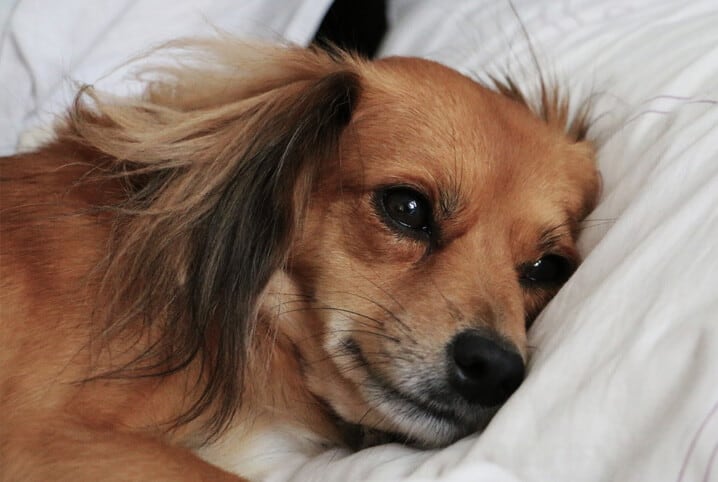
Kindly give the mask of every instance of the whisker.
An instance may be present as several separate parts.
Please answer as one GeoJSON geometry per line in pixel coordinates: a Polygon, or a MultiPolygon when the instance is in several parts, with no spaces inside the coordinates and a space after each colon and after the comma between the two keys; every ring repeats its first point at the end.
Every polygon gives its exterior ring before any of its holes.
{"type": "MultiPolygon", "coordinates": [[[[381,352],[369,352],[363,351],[363,354],[373,357],[383,358],[387,360],[372,361],[371,362],[372,365],[387,362],[392,362],[399,360],[411,363],[412,361],[405,357],[398,355],[381,352]]],[[[356,356],[350,353],[339,352],[341,353],[336,353],[328,354],[324,357],[310,361],[308,364],[311,365],[331,360],[345,358],[351,358],[355,360],[356,356]]]]}
{"type": "Polygon", "coordinates": [[[314,297],[310,295],[299,293],[292,293],[275,291],[271,291],[267,292],[267,296],[273,296],[280,297],[278,296],[290,297],[294,297],[298,299],[292,301],[316,301],[314,297]]]}
{"type": "MultiPolygon", "coordinates": [[[[364,275],[360,273],[357,273],[362,277],[384,293],[386,295],[395,303],[397,304],[402,311],[406,311],[405,307],[399,302],[397,298],[392,295],[388,290],[379,284],[375,281],[364,275]]],[[[375,275],[377,273],[374,271],[375,275]]]]}
{"type": "Polygon", "coordinates": [[[358,425],[362,425],[365,419],[369,414],[372,410],[372,407],[369,407],[365,412],[359,419],[357,422],[358,425]]]}
{"type": "Polygon", "coordinates": [[[579,232],[589,229],[603,226],[613,224],[617,221],[615,220],[606,220],[608,221],[597,222],[589,224],[579,226],[577,230],[579,232]]]}
{"type": "MultiPolygon", "coordinates": [[[[416,344],[418,342],[411,336],[411,328],[403,321],[392,311],[382,304],[370,298],[354,293],[346,291],[334,291],[330,293],[345,294],[356,297],[369,302],[377,306],[386,312],[392,319],[396,321],[403,330],[402,331],[409,337],[412,342],[416,344]]],[[[403,307],[398,303],[398,301],[392,298],[400,307],[404,311],[405,311],[403,307]]],[[[376,286],[381,289],[378,284],[376,286]]],[[[387,291],[384,292],[389,295],[387,291]]]]}
{"type": "Polygon", "coordinates": [[[447,306],[449,314],[454,321],[460,322],[462,321],[461,312],[454,303],[449,300],[443,293],[434,279],[430,277],[429,280],[434,287],[437,292],[445,302],[447,306]]]}
{"type": "Polygon", "coordinates": [[[280,314],[288,314],[296,312],[309,311],[334,311],[347,314],[356,316],[375,322],[379,326],[384,326],[384,321],[380,320],[358,312],[351,310],[343,308],[334,307],[326,306],[321,306],[319,307],[312,307],[298,308],[284,311],[280,314]]]}
{"type": "Polygon", "coordinates": [[[371,330],[353,329],[343,329],[331,330],[327,332],[317,333],[312,334],[306,336],[298,341],[298,343],[323,337],[328,334],[341,333],[354,333],[372,335],[381,338],[387,339],[392,342],[400,344],[401,340],[397,338],[383,333],[377,332],[371,330]]]}
{"type": "Polygon", "coordinates": [[[332,330],[328,333],[357,333],[373,335],[382,338],[389,340],[396,343],[401,343],[400,339],[387,334],[375,332],[370,330],[346,329],[338,329],[336,330],[332,330]]]}
{"type": "MultiPolygon", "coordinates": [[[[304,300],[287,300],[271,305],[267,307],[273,309],[280,308],[287,305],[301,303],[305,303],[308,301],[304,300]]],[[[276,314],[281,316],[282,311],[276,314]]]]}

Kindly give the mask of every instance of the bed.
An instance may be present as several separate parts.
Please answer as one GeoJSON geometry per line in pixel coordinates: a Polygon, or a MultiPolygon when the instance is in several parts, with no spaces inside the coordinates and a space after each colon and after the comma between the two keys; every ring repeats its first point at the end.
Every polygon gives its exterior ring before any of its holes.
{"type": "MultiPolygon", "coordinates": [[[[414,55],[431,58],[480,79],[507,72],[531,90],[540,74],[563,85],[576,102],[591,98],[595,120],[589,135],[596,140],[604,188],[599,205],[584,224],[579,245],[586,261],[537,320],[529,334],[534,348],[526,381],[483,431],[441,450],[423,451],[397,445],[377,446],[354,454],[336,448],[309,460],[294,456],[264,477],[270,481],[358,480],[479,482],[560,481],[718,481],[718,27],[718,4],[713,0],[513,0],[389,0],[390,28],[379,55],[414,55]]],[[[25,0],[0,6],[0,25],[4,25],[0,55],[0,153],[8,154],[41,138],[54,114],[70,101],[74,81],[93,82],[107,90],[127,89],[128,66],[113,68],[134,54],[167,39],[184,35],[210,33],[214,26],[241,36],[308,43],[328,6],[329,0],[244,0],[240,5],[230,0],[62,1],[25,0]]]]}

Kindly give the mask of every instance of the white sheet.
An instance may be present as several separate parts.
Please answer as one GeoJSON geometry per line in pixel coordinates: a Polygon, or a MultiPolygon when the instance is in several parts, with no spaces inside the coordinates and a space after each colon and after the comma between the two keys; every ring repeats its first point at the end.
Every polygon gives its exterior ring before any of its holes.
{"type": "Polygon", "coordinates": [[[0,156],[15,151],[22,132],[46,130],[54,115],[71,102],[78,83],[91,83],[106,91],[124,92],[136,85],[130,81],[137,64],[127,65],[127,61],[167,41],[186,36],[211,34],[215,27],[244,37],[288,41],[303,44],[311,39],[331,0],[65,0],[0,0],[0,24],[3,28],[0,47],[0,156]]]}
{"type": "MultiPolygon", "coordinates": [[[[595,93],[597,120],[592,133],[600,140],[599,161],[604,180],[603,200],[586,224],[580,246],[587,260],[534,325],[529,340],[536,347],[527,380],[481,435],[470,437],[442,450],[423,452],[395,445],[376,447],[353,455],[336,449],[307,462],[296,461],[279,468],[270,481],[387,480],[468,482],[565,481],[718,481],[718,106],[718,6],[714,0],[520,0],[513,0],[545,68],[581,96],[595,93]]],[[[523,78],[534,74],[522,33],[507,0],[392,0],[391,5],[393,28],[381,51],[385,54],[413,54],[434,58],[466,72],[511,71],[523,78]]],[[[23,54],[33,67],[10,75],[35,76],[36,109],[53,109],[48,100],[58,93],[57,79],[68,73],[85,72],[118,63],[143,42],[132,38],[147,29],[170,35],[187,17],[178,12],[168,24],[166,4],[188,9],[189,1],[151,0],[158,15],[138,28],[120,23],[94,27],[75,15],[80,2],[62,2],[67,14],[60,23],[34,17],[34,21],[55,32],[42,42],[30,35],[31,23],[19,30],[23,54]],[[93,47],[86,51],[68,44],[68,40],[93,47]]],[[[196,10],[215,12],[207,17],[234,32],[257,32],[237,17],[227,16],[229,1],[203,1],[196,10]]],[[[0,55],[0,78],[3,92],[31,99],[32,88],[9,77],[7,44],[0,55]]],[[[0,100],[2,142],[6,148],[11,137],[5,129],[26,125],[8,122],[15,115],[5,94],[0,100]]],[[[305,41],[321,15],[309,14],[302,23],[305,41]]],[[[278,21],[273,28],[286,33],[293,20],[278,21]]],[[[104,8],[121,11],[120,2],[104,1],[104,8]]]]}

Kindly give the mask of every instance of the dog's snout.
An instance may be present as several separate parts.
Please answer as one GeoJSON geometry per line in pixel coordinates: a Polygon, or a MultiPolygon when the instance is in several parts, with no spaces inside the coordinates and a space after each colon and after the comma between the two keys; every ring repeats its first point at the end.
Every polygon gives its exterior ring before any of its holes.
{"type": "Polygon", "coordinates": [[[524,376],[524,365],[522,357],[515,351],[485,336],[477,330],[466,330],[457,335],[449,346],[449,379],[452,386],[463,398],[472,403],[476,403],[486,406],[493,406],[503,403],[516,390],[523,380],[524,376]]]}

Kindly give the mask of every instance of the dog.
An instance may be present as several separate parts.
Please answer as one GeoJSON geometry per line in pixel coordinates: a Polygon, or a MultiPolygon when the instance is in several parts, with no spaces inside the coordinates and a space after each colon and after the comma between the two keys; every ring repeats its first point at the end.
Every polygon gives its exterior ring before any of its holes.
{"type": "Polygon", "coordinates": [[[278,460],[261,458],[266,448],[280,446],[308,455],[336,444],[356,448],[391,441],[436,448],[480,429],[523,381],[527,356],[526,328],[580,263],[575,244],[580,224],[597,202],[599,179],[585,115],[569,116],[566,99],[542,83],[541,105],[534,109],[511,80],[487,86],[439,64],[423,59],[394,57],[370,62],[336,50],[251,45],[221,38],[174,45],[189,52],[192,61],[158,67],[141,96],[114,99],[85,86],[55,128],[53,139],[36,150],[0,159],[1,233],[0,468],[5,480],[243,480],[259,476],[278,460]]]}

